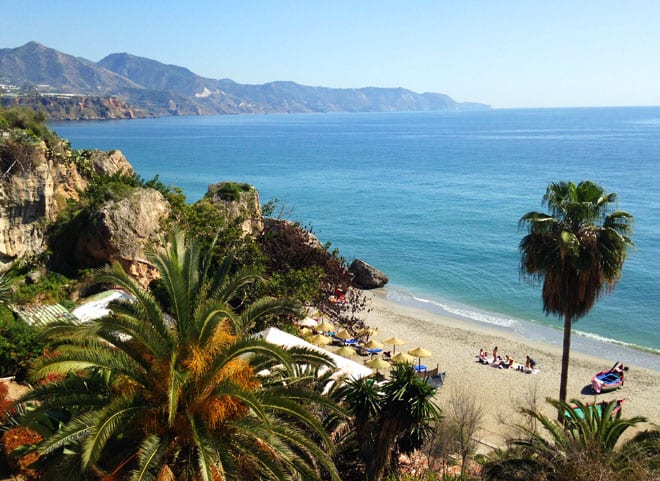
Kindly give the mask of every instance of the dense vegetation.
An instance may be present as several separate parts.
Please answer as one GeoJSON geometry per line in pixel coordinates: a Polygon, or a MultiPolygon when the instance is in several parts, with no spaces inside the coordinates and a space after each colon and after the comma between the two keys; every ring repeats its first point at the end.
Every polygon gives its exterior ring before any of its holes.
{"type": "MultiPolygon", "coordinates": [[[[587,416],[578,418],[568,404],[552,401],[562,422],[555,421],[531,409],[524,411],[533,420],[507,448],[482,458],[484,474],[467,469],[476,447],[472,439],[481,415],[466,395],[459,395],[443,413],[433,400],[435,392],[408,364],[394,365],[389,379],[365,378],[354,380],[334,378],[332,359],[317,350],[281,349],[252,336],[271,324],[293,331],[293,320],[303,317],[303,306],[314,306],[354,333],[364,326],[358,315],[364,304],[363,296],[351,289],[344,259],[328,245],[322,246],[300,225],[273,218],[261,236],[247,236],[240,230],[241,218],[230,221],[219,215],[211,196],[234,201],[252,187],[228,182],[200,201],[189,205],[179,188],[164,185],[157,177],[147,181],[133,175],[100,176],[89,166],[90,151],[60,151],[62,161],[74,162],[90,181],[90,188],[67,207],[51,230],[52,254],[18,265],[0,279],[0,376],[28,376],[34,387],[16,404],[7,403],[4,385],[0,382],[0,433],[7,466],[27,479],[124,481],[301,479],[332,480],[434,479],[451,464],[460,463],[460,479],[555,481],[592,479],[595,472],[602,481],[654,480],[660,473],[660,433],[653,429],[625,439],[624,431],[641,423],[641,418],[623,419],[609,407],[602,412],[582,407],[587,416]],[[143,289],[117,264],[94,270],[76,264],[66,251],[91,221],[101,203],[116,201],[143,187],[159,190],[172,208],[164,227],[172,233],[166,246],[153,246],[148,257],[162,277],[143,289]],[[136,300],[114,303],[111,316],[81,324],[63,320],[43,326],[29,326],[12,319],[7,305],[34,302],[73,304],[72,296],[106,286],[120,286],[136,300]],[[399,455],[425,452],[428,464],[405,476],[399,470],[399,455]],[[339,305],[328,300],[336,288],[346,291],[348,303],[339,305]],[[430,461],[440,457],[440,469],[430,461]]],[[[48,140],[40,114],[0,111],[0,128],[12,135],[44,140],[54,150],[60,142],[48,140]]],[[[273,204],[264,209],[272,216],[273,204]]]]}

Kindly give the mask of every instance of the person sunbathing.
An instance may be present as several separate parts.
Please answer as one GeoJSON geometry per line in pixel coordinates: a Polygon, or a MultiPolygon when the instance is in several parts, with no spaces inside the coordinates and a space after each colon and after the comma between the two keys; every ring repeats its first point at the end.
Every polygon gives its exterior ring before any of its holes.
{"type": "Polygon", "coordinates": [[[482,348],[479,353],[477,361],[482,364],[487,364],[489,363],[488,358],[486,351],[482,348]]]}

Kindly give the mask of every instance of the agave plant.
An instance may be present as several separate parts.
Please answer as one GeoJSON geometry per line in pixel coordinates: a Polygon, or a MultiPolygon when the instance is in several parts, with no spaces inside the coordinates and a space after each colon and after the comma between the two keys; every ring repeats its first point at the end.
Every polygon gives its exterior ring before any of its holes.
{"type": "Polygon", "coordinates": [[[521,426],[523,436],[512,441],[510,450],[498,453],[500,458],[488,464],[485,471],[485,479],[492,481],[506,480],[547,481],[584,481],[596,479],[604,481],[618,481],[631,480],[640,481],[657,479],[660,474],[660,432],[656,429],[643,431],[623,442],[623,434],[647,420],[642,417],[622,418],[620,412],[612,414],[617,402],[606,403],[602,410],[575,400],[571,404],[557,400],[548,400],[565,421],[561,422],[544,415],[537,410],[523,409],[523,413],[539,423],[542,428],[540,432],[521,426]]]}
{"type": "Polygon", "coordinates": [[[320,352],[297,349],[288,351],[247,335],[250,323],[261,316],[294,311],[292,303],[261,299],[237,314],[229,303],[239,288],[254,277],[246,272],[231,276],[225,266],[212,276],[204,270],[196,242],[186,242],[181,233],[172,236],[168,249],[149,254],[152,262],[158,267],[166,295],[164,301],[169,315],[150,291],[142,289],[117,265],[99,272],[97,281],[117,285],[130,294],[134,301],[115,304],[109,317],[83,324],[60,323],[44,327],[44,334],[55,347],[52,354],[41,359],[32,372],[35,381],[51,376],[64,376],[60,379],[41,384],[23,398],[23,402],[38,401],[37,412],[65,411],[62,428],[47,436],[39,447],[47,474],[60,479],[117,478],[141,481],[172,479],[182,480],[287,479],[340,479],[331,458],[332,444],[322,423],[311,414],[314,405],[339,414],[338,406],[327,397],[304,387],[306,377],[297,366],[332,366],[331,360],[320,352]]]}

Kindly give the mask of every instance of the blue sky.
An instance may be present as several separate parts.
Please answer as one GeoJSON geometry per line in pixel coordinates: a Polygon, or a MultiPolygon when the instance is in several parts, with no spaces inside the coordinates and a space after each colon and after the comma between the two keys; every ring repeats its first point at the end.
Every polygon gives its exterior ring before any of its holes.
{"type": "Polygon", "coordinates": [[[582,0],[481,0],[400,0],[264,1],[78,0],[25,0],[1,3],[0,48],[15,48],[33,39],[65,53],[97,61],[109,53],[125,52],[184,67],[209,78],[229,78],[242,83],[262,83],[275,80],[290,80],[307,85],[350,88],[367,86],[408,88],[418,92],[432,91],[448,94],[456,100],[485,102],[499,108],[631,105],[660,105],[660,1],[582,0]]]}

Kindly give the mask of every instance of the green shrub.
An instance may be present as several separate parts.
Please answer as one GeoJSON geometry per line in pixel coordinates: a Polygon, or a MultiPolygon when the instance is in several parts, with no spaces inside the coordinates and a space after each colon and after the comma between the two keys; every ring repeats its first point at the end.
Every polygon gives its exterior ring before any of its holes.
{"type": "Polygon", "coordinates": [[[251,190],[251,186],[246,183],[224,182],[215,187],[217,188],[209,191],[209,195],[216,195],[220,197],[220,199],[227,201],[236,201],[240,199],[241,192],[248,192],[251,190]]]}
{"type": "Polygon", "coordinates": [[[72,290],[72,280],[61,274],[54,272],[48,272],[40,281],[34,284],[30,284],[26,283],[18,285],[14,296],[14,300],[18,305],[32,303],[36,301],[45,304],[49,304],[62,303],[67,301],[72,290]]]}
{"type": "Polygon", "coordinates": [[[18,382],[24,380],[28,369],[33,361],[43,353],[45,345],[38,337],[38,333],[36,329],[31,327],[20,321],[13,321],[4,326],[0,327],[0,377],[15,376],[18,382]]]}

